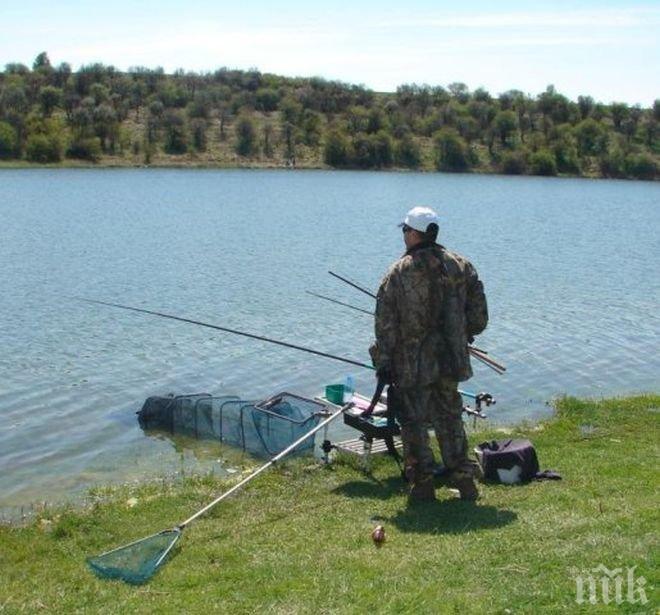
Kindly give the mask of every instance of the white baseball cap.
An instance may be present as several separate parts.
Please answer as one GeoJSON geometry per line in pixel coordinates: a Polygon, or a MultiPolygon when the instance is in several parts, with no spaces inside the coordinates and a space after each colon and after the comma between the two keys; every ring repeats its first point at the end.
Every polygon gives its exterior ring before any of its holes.
{"type": "Polygon", "coordinates": [[[438,225],[438,217],[435,211],[429,207],[417,206],[409,210],[407,213],[403,223],[399,224],[400,227],[407,226],[412,228],[422,233],[426,233],[429,225],[434,224],[438,225]]]}

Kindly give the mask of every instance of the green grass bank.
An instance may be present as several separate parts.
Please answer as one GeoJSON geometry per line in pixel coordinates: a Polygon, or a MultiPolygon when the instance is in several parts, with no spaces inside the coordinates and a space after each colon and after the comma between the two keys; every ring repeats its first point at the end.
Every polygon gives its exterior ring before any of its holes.
{"type": "MultiPolygon", "coordinates": [[[[535,443],[542,468],[554,468],[565,477],[561,482],[535,482],[522,486],[481,485],[482,498],[476,505],[459,501],[449,490],[438,488],[438,502],[409,507],[393,460],[377,459],[371,475],[365,475],[351,459],[341,459],[329,467],[320,467],[309,459],[292,460],[259,477],[242,492],[187,529],[171,559],[147,585],[136,587],[95,578],[86,567],[84,558],[176,524],[226,488],[226,484],[211,478],[188,479],[178,486],[147,485],[115,489],[89,511],[63,510],[21,528],[0,527],[0,613],[155,613],[558,613],[655,613],[660,605],[658,565],[658,434],[660,394],[589,402],[568,397],[558,402],[556,416],[543,424],[517,427],[507,437],[526,436],[535,443]],[[599,566],[624,569],[623,603],[576,604],[576,577],[599,566]],[[627,603],[626,569],[634,566],[637,583],[644,576],[647,604],[627,603]],[[384,524],[388,540],[377,549],[369,536],[376,524],[384,524]]],[[[472,443],[505,435],[494,430],[471,434],[472,443]]]]}

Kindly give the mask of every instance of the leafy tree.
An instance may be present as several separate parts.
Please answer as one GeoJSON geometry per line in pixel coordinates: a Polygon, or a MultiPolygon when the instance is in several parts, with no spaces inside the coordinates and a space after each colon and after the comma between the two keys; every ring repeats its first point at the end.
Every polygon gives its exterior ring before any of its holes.
{"type": "Polygon", "coordinates": [[[613,122],[616,130],[621,130],[621,126],[623,121],[628,118],[629,114],[628,106],[624,103],[615,103],[617,102],[611,104],[610,109],[612,117],[613,122]]]}
{"type": "Polygon", "coordinates": [[[92,161],[93,162],[97,162],[101,156],[101,140],[97,137],[76,137],[70,144],[66,152],[67,157],[72,158],[92,161]]]}
{"type": "Polygon", "coordinates": [[[39,102],[43,113],[46,117],[50,116],[55,108],[61,105],[62,101],[62,90],[53,86],[43,86],[39,92],[39,102]]]}
{"type": "Polygon", "coordinates": [[[467,145],[463,139],[453,129],[444,129],[434,134],[434,141],[436,160],[436,166],[438,170],[447,171],[465,171],[469,169],[470,165],[470,157],[467,145]]]}
{"type": "Polygon", "coordinates": [[[235,129],[236,135],[236,139],[235,150],[240,156],[247,157],[256,153],[257,147],[257,134],[254,122],[249,116],[243,115],[237,120],[235,129]]]}
{"type": "Polygon", "coordinates": [[[332,129],[326,136],[324,147],[324,160],[327,165],[334,167],[343,167],[348,165],[349,161],[349,142],[345,135],[338,130],[332,129]]]}
{"type": "Polygon", "coordinates": [[[387,121],[384,113],[381,108],[372,108],[368,113],[366,128],[366,133],[373,134],[377,133],[385,128],[387,124],[387,121]]]}
{"type": "Polygon", "coordinates": [[[6,159],[16,157],[18,146],[17,135],[15,130],[11,125],[4,121],[0,121],[0,159],[6,159]]]}
{"type": "Polygon", "coordinates": [[[658,129],[658,122],[652,117],[648,117],[643,124],[642,129],[643,132],[645,145],[650,149],[650,151],[656,154],[660,154],[660,143],[658,137],[659,132],[658,129]]]}
{"type": "Polygon", "coordinates": [[[445,125],[444,114],[440,111],[430,114],[423,118],[418,118],[414,125],[414,133],[426,136],[431,136],[445,125]]]}
{"type": "Polygon", "coordinates": [[[501,111],[495,116],[494,123],[494,127],[497,134],[499,135],[501,144],[504,148],[511,139],[518,127],[518,119],[516,114],[512,111],[508,110],[509,111],[501,111]]]}
{"type": "Polygon", "coordinates": [[[92,133],[93,119],[92,110],[82,106],[78,106],[72,113],[69,122],[75,133],[79,135],[88,135],[92,133]]]}
{"type": "Polygon", "coordinates": [[[128,95],[130,107],[136,110],[137,119],[139,120],[140,115],[140,111],[144,104],[145,104],[147,92],[147,88],[145,83],[141,81],[135,81],[130,85],[129,95],[128,95]]]}
{"type": "Polygon", "coordinates": [[[208,126],[206,120],[199,118],[195,118],[190,123],[190,127],[192,138],[192,144],[194,149],[199,152],[203,152],[206,151],[208,146],[207,131],[208,126]]]}
{"type": "Polygon", "coordinates": [[[265,157],[270,158],[272,157],[274,152],[273,139],[273,134],[274,130],[272,125],[270,122],[266,122],[263,127],[263,153],[265,157]]]}
{"type": "Polygon", "coordinates": [[[488,105],[492,104],[493,100],[490,94],[484,88],[480,87],[472,93],[472,100],[484,103],[488,105]]]}
{"type": "Polygon", "coordinates": [[[21,63],[9,63],[5,65],[5,73],[8,75],[19,75],[23,76],[29,74],[30,70],[27,66],[21,63]]]}
{"type": "Polygon", "coordinates": [[[531,155],[530,160],[531,174],[545,176],[553,176],[557,175],[557,168],[555,158],[548,150],[539,150],[531,155]]]}
{"type": "Polygon", "coordinates": [[[450,95],[444,87],[440,86],[436,86],[431,89],[431,102],[433,106],[438,107],[443,105],[450,101],[450,95]]]}
{"type": "Polygon", "coordinates": [[[593,111],[594,107],[594,99],[590,96],[578,96],[578,105],[582,121],[590,116],[593,111]]]}
{"type": "Polygon", "coordinates": [[[159,90],[159,99],[166,108],[181,108],[185,107],[189,99],[188,95],[182,87],[174,83],[165,82],[167,83],[159,90]]]}
{"type": "Polygon", "coordinates": [[[346,115],[347,127],[349,134],[356,135],[361,132],[366,132],[369,121],[369,113],[364,107],[354,106],[348,110],[346,115]]]}
{"type": "Polygon", "coordinates": [[[627,175],[637,179],[650,180],[654,180],[658,174],[658,168],[656,163],[650,155],[646,154],[630,154],[625,157],[624,166],[627,175]]]}
{"type": "Polygon", "coordinates": [[[62,145],[59,136],[54,134],[48,134],[39,133],[31,134],[28,138],[26,148],[26,156],[29,161],[39,163],[45,163],[60,162],[62,155],[62,145]]]}
{"type": "Polygon", "coordinates": [[[457,119],[464,114],[465,108],[461,104],[454,100],[451,100],[441,108],[443,126],[455,126],[457,119]]]}
{"type": "Polygon", "coordinates": [[[551,150],[555,156],[555,159],[558,171],[563,173],[580,174],[580,166],[576,139],[569,124],[565,124],[556,128],[553,136],[551,150]]]}
{"type": "Polygon", "coordinates": [[[621,132],[626,138],[628,143],[630,143],[635,135],[637,130],[637,126],[636,122],[631,118],[633,117],[628,117],[622,121],[621,128],[621,132]]]}
{"type": "Polygon", "coordinates": [[[305,109],[303,113],[302,127],[303,131],[303,140],[306,145],[313,147],[319,146],[322,134],[322,117],[319,113],[309,109],[305,109]]]}
{"type": "Polygon", "coordinates": [[[283,123],[289,123],[295,125],[299,123],[302,113],[302,105],[290,96],[280,102],[280,118],[283,123]]]}
{"type": "Polygon", "coordinates": [[[604,153],[599,160],[599,166],[602,176],[609,178],[626,178],[625,159],[625,155],[620,148],[613,148],[609,151],[604,153]]]}
{"type": "Polygon", "coordinates": [[[277,110],[278,104],[280,97],[276,89],[272,88],[261,88],[256,91],[256,108],[264,112],[272,112],[277,110]]]}
{"type": "Polygon", "coordinates": [[[503,154],[501,160],[501,172],[508,175],[518,175],[523,174],[527,171],[527,166],[524,152],[520,151],[513,152],[509,151],[503,154]]]}
{"type": "Polygon", "coordinates": [[[226,141],[226,136],[225,127],[227,122],[230,115],[229,104],[225,102],[218,103],[219,130],[219,135],[220,141],[226,141]]]}
{"type": "Polygon", "coordinates": [[[53,74],[53,85],[60,88],[64,88],[68,81],[72,73],[71,65],[65,62],[61,62],[56,68],[53,74]]]}
{"type": "Polygon", "coordinates": [[[281,124],[281,136],[284,143],[284,154],[287,164],[295,165],[296,153],[297,131],[296,126],[292,123],[284,120],[281,124]]]}
{"type": "Polygon", "coordinates": [[[456,82],[449,84],[448,89],[452,95],[459,103],[464,104],[468,102],[470,97],[468,88],[466,84],[459,82],[456,82]]]}
{"type": "Polygon", "coordinates": [[[543,114],[544,118],[552,120],[552,123],[564,123],[568,121],[570,116],[568,99],[562,95],[558,93],[553,85],[548,85],[545,92],[539,95],[537,104],[539,111],[543,114]]]}
{"type": "Polygon", "coordinates": [[[40,68],[48,67],[48,68],[52,67],[50,61],[46,52],[42,52],[38,54],[33,63],[33,70],[37,70],[40,68]]]}
{"type": "Polygon", "coordinates": [[[200,91],[196,93],[191,101],[188,105],[187,110],[189,118],[196,118],[206,120],[210,118],[213,107],[213,99],[209,92],[200,91]]]}
{"type": "Polygon", "coordinates": [[[5,113],[12,112],[23,115],[27,112],[29,106],[27,97],[24,88],[17,84],[10,83],[5,87],[3,89],[0,98],[0,104],[5,111],[5,113]]]}
{"type": "Polygon", "coordinates": [[[607,131],[601,124],[592,118],[581,121],[575,128],[574,132],[577,139],[578,148],[580,156],[598,155],[605,151],[607,146],[607,131]]]}
{"type": "Polygon", "coordinates": [[[180,111],[170,109],[163,115],[164,145],[164,150],[168,153],[178,155],[186,153],[188,149],[188,136],[186,132],[185,121],[183,116],[180,111]]]}
{"type": "Polygon", "coordinates": [[[165,108],[164,104],[159,100],[154,100],[149,106],[149,113],[153,116],[157,118],[161,118],[164,114],[165,108]]]}
{"type": "Polygon", "coordinates": [[[371,141],[369,137],[366,133],[359,133],[353,137],[351,145],[352,156],[350,161],[352,166],[362,169],[372,168],[374,165],[373,149],[371,141]]]}
{"type": "Polygon", "coordinates": [[[116,141],[118,133],[118,122],[116,113],[112,107],[106,104],[102,104],[93,109],[93,118],[95,135],[99,137],[104,151],[114,151],[116,141]]]}
{"type": "Polygon", "coordinates": [[[401,138],[396,145],[395,150],[395,161],[397,165],[409,168],[419,168],[421,161],[421,150],[419,145],[414,138],[408,134],[401,138]]]}
{"type": "Polygon", "coordinates": [[[370,145],[372,161],[372,166],[377,168],[388,167],[392,165],[394,158],[394,150],[392,140],[388,133],[382,130],[370,137],[370,145]]]}
{"type": "Polygon", "coordinates": [[[472,143],[480,134],[479,124],[472,116],[461,116],[457,122],[457,129],[461,137],[464,138],[468,145],[472,143]]]}

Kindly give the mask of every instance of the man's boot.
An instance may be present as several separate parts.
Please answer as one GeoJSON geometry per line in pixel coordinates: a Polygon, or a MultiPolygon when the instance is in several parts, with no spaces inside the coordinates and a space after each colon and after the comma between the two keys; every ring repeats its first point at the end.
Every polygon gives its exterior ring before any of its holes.
{"type": "Polygon", "coordinates": [[[476,501],[479,497],[479,492],[473,478],[472,477],[463,475],[464,476],[458,478],[453,481],[453,484],[459,492],[461,500],[470,501],[476,501]]]}
{"type": "Polygon", "coordinates": [[[429,502],[435,500],[435,490],[432,478],[432,476],[422,481],[412,483],[409,495],[409,500],[413,502],[429,502]]]}

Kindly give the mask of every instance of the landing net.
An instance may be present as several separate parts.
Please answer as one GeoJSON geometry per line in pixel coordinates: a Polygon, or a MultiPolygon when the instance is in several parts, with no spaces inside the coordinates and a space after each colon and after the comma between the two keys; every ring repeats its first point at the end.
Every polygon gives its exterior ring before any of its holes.
{"type": "Polygon", "coordinates": [[[141,584],[150,579],[165,561],[172,548],[180,537],[181,531],[175,528],[161,532],[99,555],[88,559],[88,565],[98,577],[109,579],[120,579],[131,584],[141,584]]]}

